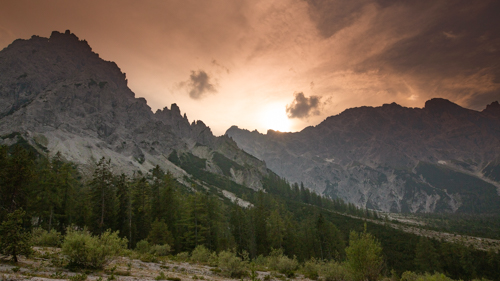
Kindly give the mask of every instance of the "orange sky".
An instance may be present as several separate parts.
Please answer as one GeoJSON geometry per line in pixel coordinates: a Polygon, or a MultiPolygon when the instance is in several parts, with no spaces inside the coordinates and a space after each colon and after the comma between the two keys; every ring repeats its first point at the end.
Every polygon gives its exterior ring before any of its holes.
{"type": "Polygon", "coordinates": [[[433,97],[447,98],[465,107],[480,110],[493,101],[500,100],[500,11],[498,1],[468,1],[316,0],[219,0],[215,1],[163,0],[135,1],[130,0],[82,1],[54,0],[0,0],[0,50],[18,38],[28,39],[33,35],[48,37],[53,30],[63,32],[67,29],[89,43],[102,59],[115,61],[127,76],[130,88],[140,97],[145,97],[153,110],[177,103],[190,120],[203,120],[217,136],[233,125],[262,132],[271,129],[296,131],[310,125],[316,125],[328,116],[340,113],[347,108],[366,105],[375,106],[393,102],[409,107],[422,107],[425,101],[433,97]]]}

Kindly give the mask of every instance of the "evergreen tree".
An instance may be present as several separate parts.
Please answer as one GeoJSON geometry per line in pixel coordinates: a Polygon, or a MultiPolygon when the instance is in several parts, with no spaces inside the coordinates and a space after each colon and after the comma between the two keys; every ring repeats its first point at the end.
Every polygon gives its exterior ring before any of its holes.
{"type": "Polygon", "coordinates": [[[20,208],[27,209],[27,202],[35,175],[33,156],[27,151],[19,145],[15,145],[12,155],[8,156],[6,148],[3,148],[0,152],[2,159],[2,177],[0,180],[0,219],[4,219],[7,213],[11,213],[20,208]]]}
{"type": "Polygon", "coordinates": [[[421,236],[415,250],[415,265],[417,272],[423,273],[427,272],[429,273],[440,272],[440,265],[439,256],[431,241],[425,237],[421,236]]]}
{"type": "Polygon", "coordinates": [[[164,178],[165,174],[158,165],[153,169],[151,171],[152,180],[151,189],[151,219],[154,220],[160,219],[164,211],[163,201],[161,201],[160,190],[164,188],[165,183],[164,178]]]}
{"type": "Polygon", "coordinates": [[[269,251],[268,242],[267,227],[267,223],[266,223],[268,215],[268,211],[266,207],[265,201],[265,197],[264,193],[260,190],[257,194],[257,201],[255,206],[252,210],[253,218],[253,222],[255,237],[256,251],[256,255],[267,255],[269,251]]]}
{"type": "Polygon", "coordinates": [[[326,260],[335,259],[339,259],[343,256],[343,252],[345,247],[344,243],[341,238],[339,230],[330,222],[325,220],[321,213],[316,221],[317,238],[319,242],[320,251],[320,255],[321,259],[328,259],[326,260]]]}
{"type": "Polygon", "coordinates": [[[77,180],[79,173],[72,164],[63,162],[60,152],[57,152],[51,163],[51,168],[52,168],[55,180],[54,184],[57,186],[55,188],[59,193],[60,200],[58,206],[55,210],[55,214],[58,220],[58,231],[64,232],[67,226],[73,223],[72,219],[75,212],[75,201],[76,189],[79,184],[77,180]]]}
{"type": "Polygon", "coordinates": [[[354,231],[350,231],[349,242],[349,246],[345,249],[347,258],[347,264],[354,280],[355,281],[360,281],[364,280],[373,281],[377,280],[381,272],[383,263],[382,254],[382,249],[379,242],[370,234],[366,232],[366,223],[364,233],[358,233],[354,231]]]}
{"type": "Polygon", "coordinates": [[[139,175],[134,181],[132,189],[132,197],[131,201],[132,213],[132,240],[131,244],[134,245],[139,241],[145,239],[149,233],[151,220],[150,217],[150,187],[145,177],[139,175]]]}
{"type": "Polygon", "coordinates": [[[285,223],[282,217],[278,208],[271,211],[269,217],[268,217],[266,226],[267,228],[266,232],[268,236],[268,243],[269,241],[268,247],[275,249],[283,249],[283,245],[286,232],[285,223]]]}
{"type": "Polygon", "coordinates": [[[91,228],[94,233],[101,234],[108,229],[115,229],[115,223],[117,207],[116,193],[113,184],[113,176],[110,165],[111,162],[103,157],[98,163],[93,175],[93,177],[89,184],[90,190],[90,197],[92,216],[91,228]]]}
{"type": "Polygon", "coordinates": [[[147,239],[150,244],[153,245],[162,245],[167,244],[171,245],[173,243],[173,239],[170,232],[169,232],[167,224],[162,220],[160,221],[159,222],[157,218],[151,225],[151,230],[148,235],[147,239]]]}
{"type": "Polygon", "coordinates": [[[190,250],[194,249],[198,245],[203,245],[205,244],[208,232],[207,217],[207,210],[205,209],[204,198],[198,194],[193,194],[195,195],[190,195],[186,203],[185,208],[184,216],[182,222],[185,228],[183,235],[183,242],[185,250],[190,250]]]}
{"type": "MultiPolygon", "coordinates": [[[[116,191],[117,199],[118,203],[117,222],[117,228],[121,237],[127,237],[130,244],[132,240],[132,209],[131,204],[130,183],[128,178],[123,172],[120,176],[115,176],[113,180],[116,191]]],[[[131,247],[131,245],[128,246],[131,247]]]]}
{"type": "Polygon", "coordinates": [[[30,255],[32,251],[31,247],[30,240],[29,232],[25,231],[22,226],[23,222],[23,218],[26,214],[22,209],[18,209],[13,212],[8,214],[6,220],[1,223],[0,228],[0,252],[3,254],[12,256],[13,261],[16,263],[18,262],[17,255],[30,255]]]}

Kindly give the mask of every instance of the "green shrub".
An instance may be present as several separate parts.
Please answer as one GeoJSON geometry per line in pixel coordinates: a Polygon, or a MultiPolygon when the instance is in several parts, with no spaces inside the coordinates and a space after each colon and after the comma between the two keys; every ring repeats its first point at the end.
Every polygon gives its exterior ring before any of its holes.
{"type": "Polygon", "coordinates": [[[226,276],[233,278],[240,278],[246,274],[246,262],[242,261],[241,258],[237,257],[235,253],[226,251],[219,252],[218,261],[218,265],[220,269],[224,272],[226,276]]]}
{"type": "Polygon", "coordinates": [[[154,255],[159,256],[168,256],[169,252],[170,254],[171,249],[170,245],[166,244],[162,245],[154,245],[151,247],[149,252],[154,255]]]}
{"type": "Polygon", "coordinates": [[[61,246],[63,237],[60,232],[58,232],[54,229],[53,228],[50,232],[42,228],[37,227],[39,228],[34,228],[32,231],[31,240],[32,244],[36,246],[51,247],[59,247],[61,246]]]}
{"type": "Polygon", "coordinates": [[[149,252],[150,250],[150,246],[148,242],[149,241],[144,240],[140,240],[142,241],[137,242],[135,249],[138,253],[143,254],[145,254],[149,252]]]}
{"type": "Polygon", "coordinates": [[[98,237],[97,236],[93,236],[86,230],[73,230],[69,227],[62,246],[62,253],[66,255],[71,266],[90,268],[101,268],[121,252],[127,246],[127,239],[118,237],[118,232],[112,232],[108,230],[98,237]]]}
{"type": "Polygon", "coordinates": [[[278,261],[278,264],[277,271],[285,275],[290,278],[294,276],[294,274],[298,267],[298,263],[295,257],[291,259],[286,256],[281,256],[278,261]]]}
{"type": "Polygon", "coordinates": [[[273,249],[270,254],[267,258],[269,268],[273,270],[277,271],[287,276],[288,277],[293,277],[295,271],[298,267],[298,263],[295,257],[291,259],[284,255],[282,249],[273,249]]]}
{"type": "Polygon", "coordinates": [[[209,261],[211,257],[211,252],[206,247],[202,245],[199,245],[192,251],[190,260],[194,262],[205,264],[207,264],[209,261]]]}
{"type": "Polygon", "coordinates": [[[301,270],[305,277],[313,280],[317,280],[319,276],[319,272],[320,264],[316,259],[312,258],[312,259],[305,262],[301,270]]]}
{"type": "Polygon", "coordinates": [[[178,261],[188,261],[189,259],[189,253],[187,252],[181,252],[176,255],[177,262],[178,261]]]}
{"type": "Polygon", "coordinates": [[[348,269],[345,266],[334,261],[329,261],[331,262],[324,263],[320,265],[319,270],[319,274],[322,278],[325,281],[336,281],[349,280],[350,278],[348,269]]]}

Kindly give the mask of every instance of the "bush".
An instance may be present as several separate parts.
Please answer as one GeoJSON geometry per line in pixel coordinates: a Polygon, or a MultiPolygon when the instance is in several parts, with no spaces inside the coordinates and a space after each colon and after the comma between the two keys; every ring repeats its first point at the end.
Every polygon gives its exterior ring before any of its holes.
{"type": "Polygon", "coordinates": [[[319,269],[319,274],[323,279],[325,281],[336,281],[349,280],[349,272],[347,268],[345,266],[334,261],[330,261],[330,262],[322,264],[319,269]]]}
{"type": "Polygon", "coordinates": [[[178,261],[184,261],[184,262],[189,260],[189,253],[187,252],[181,252],[176,255],[177,262],[178,261]]]}
{"type": "Polygon", "coordinates": [[[138,253],[143,254],[145,254],[149,252],[150,250],[150,246],[148,242],[149,241],[144,240],[140,240],[142,241],[137,242],[135,249],[138,253]]]}
{"type": "Polygon", "coordinates": [[[191,261],[199,263],[207,264],[209,261],[211,257],[211,252],[206,247],[202,245],[199,245],[192,251],[191,256],[191,261]]]}
{"type": "Polygon", "coordinates": [[[90,268],[102,268],[125,248],[127,244],[127,239],[118,237],[118,232],[112,232],[108,230],[98,237],[96,236],[92,236],[86,229],[82,230],[73,230],[69,227],[62,245],[62,253],[66,255],[71,266],[90,268]]]}
{"type": "Polygon", "coordinates": [[[268,259],[268,264],[271,269],[279,272],[286,275],[288,277],[292,277],[294,276],[294,272],[298,267],[298,263],[295,257],[291,259],[284,255],[282,249],[273,249],[267,259],[268,259]]]}
{"type": "Polygon", "coordinates": [[[313,280],[317,280],[319,276],[319,273],[320,263],[313,258],[312,259],[305,262],[301,270],[305,277],[313,280]]]}
{"type": "Polygon", "coordinates": [[[171,249],[170,245],[166,244],[162,245],[154,245],[151,247],[149,252],[154,255],[159,256],[168,256],[169,252],[170,254],[171,249]]]}
{"type": "Polygon", "coordinates": [[[235,253],[226,251],[219,252],[218,261],[218,265],[221,270],[224,271],[226,276],[233,278],[240,278],[246,274],[246,262],[242,261],[241,258],[237,257],[235,253]]]}
{"type": "Polygon", "coordinates": [[[53,228],[50,232],[42,228],[38,227],[39,228],[34,228],[32,231],[31,240],[32,244],[36,246],[53,247],[59,247],[61,246],[63,237],[60,232],[58,232],[54,229],[53,228]]]}
{"type": "Polygon", "coordinates": [[[298,267],[298,263],[295,257],[291,259],[286,256],[281,256],[278,261],[278,264],[277,271],[285,275],[290,278],[294,276],[295,271],[298,267]]]}

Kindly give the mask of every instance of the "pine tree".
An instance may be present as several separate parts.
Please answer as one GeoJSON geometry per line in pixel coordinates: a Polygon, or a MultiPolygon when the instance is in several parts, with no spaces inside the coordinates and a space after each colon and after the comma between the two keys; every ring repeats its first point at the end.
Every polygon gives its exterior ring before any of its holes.
{"type": "Polygon", "coordinates": [[[150,229],[150,225],[151,221],[150,217],[151,213],[150,204],[150,187],[145,177],[139,175],[134,181],[132,188],[132,197],[131,201],[132,211],[132,245],[141,240],[146,239],[150,229]]]}
{"type": "MultiPolygon", "coordinates": [[[[127,237],[130,244],[132,240],[132,210],[131,206],[130,183],[128,177],[122,173],[122,174],[113,178],[113,183],[116,189],[116,194],[118,203],[117,220],[117,228],[121,237],[127,237]]],[[[131,247],[131,245],[128,246],[131,247]]]]}
{"type": "Polygon", "coordinates": [[[162,213],[164,213],[164,207],[163,202],[160,195],[165,183],[164,178],[165,174],[158,165],[151,171],[152,180],[151,189],[151,220],[157,220],[161,218],[162,213]]]}
{"type": "Polygon", "coordinates": [[[59,231],[65,231],[66,227],[72,224],[72,220],[75,210],[75,199],[76,189],[79,184],[76,178],[79,176],[78,172],[72,164],[70,163],[63,162],[60,152],[57,152],[51,163],[51,167],[53,171],[55,179],[55,190],[58,191],[60,199],[58,207],[54,210],[59,223],[58,228],[59,231]]]}
{"type": "Polygon", "coordinates": [[[22,226],[23,222],[23,218],[26,214],[22,209],[18,209],[13,212],[8,214],[6,220],[1,223],[0,228],[0,252],[6,255],[11,255],[14,262],[16,263],[18,262],[17,255],[24,255],[29,256],[33,250],[31,248],[29,232],[25,231],[22,226]]]}
{"type": "Polygon", "coordinates": [[[162,220],[160,221],[156,219],[151,225],[151,230],[147,238],[148,242],[152,245],[162,245],[167,244],[172,245],[173,241],[173,238],[170,232],[169,232],[167,224],[162,220]]]}
{"type": "Polygon", "coordinates": [[[354,280],[355,281],[359,281],[364,280],[373,281],[377,280],[381,272],[383,260],[382,257],[382,249],[379,242],[370,234],[366,230],[366,223],[364,232],[359,234],[352,230],[349,237],[349,246],[345,249],[347,258],[347,264],[354,280]]]}
{"type": "Polygon", "coordinates": [[[276,249],[282,249],[285,235],[286,231],[285,227],[285,223],[281,217],[280,213],[278,209],[275,209],[271,211],[266,224],[267,228],[266,233],[267,231],[268,237],[269,247],[276,249]]]}
{"type": "Polygon", "coordinates": [[[93,175],[93,177],[89,184],[90,190],[90,196],[92,216],[92,223],[91,228],[95,234],[101,234],[108,229],[115,229],[115,223],[117,207],[116,193],[113,184],[113,175],[111,171],[111,162],[103,157],[98,163],[93,175]]]}
{"type": "Polygon", "coordinates": [[[417,272],[423,273],[425,272],[432,273],[440,271],[440,267],[439,256],[431,241],[427,238],[422,236],[417,244],[415,252],[415,265],[417,272]]]}
{"type": "Polygon", "coordinates": [[[321,213],[316,222],[316,233],[319,244],[320,249],[321,259],[328,259],[326,260],[335,259],[339,259],[343,257],[344,243],[341,238],[340,233],[333,223],[325,220],[321,213]]]}
{"type": "Polygon", "coordinates": [[[207,224],[207,213],[203,199],[199,194],[195,194],[189,196],[185,206],[185,210],[182,222],[185,228],[183,235],[184,250],[190,250],[194,249],[198,245],[204,245],[206,241],[207,231],[208,231],[207,224]]]}
{"type": "Polygon", "coordinates": [[[256,251],[256,255],[267,255],[269,251],[268,243],[268,239],[266,223],[268,215],[268,211],[266,207],[264,193],[261,191],[259,191],[256,196],[257,196],[256,205],[252,210],[253,216],[253,224],[255,236],[256,251]]]}
{"type": "Polygon", "coordinates": [[[0,215],[0,219],[5,218],[6,213],[11,213],[20,208],[27,209],[27,198],[30,193],[35,175],[33,157],[31,154],[19,145],[15,145],[12,155],[8,155],[5,148],[0,152],[2,159],[2,176],[0,188],[0,215]]]}

